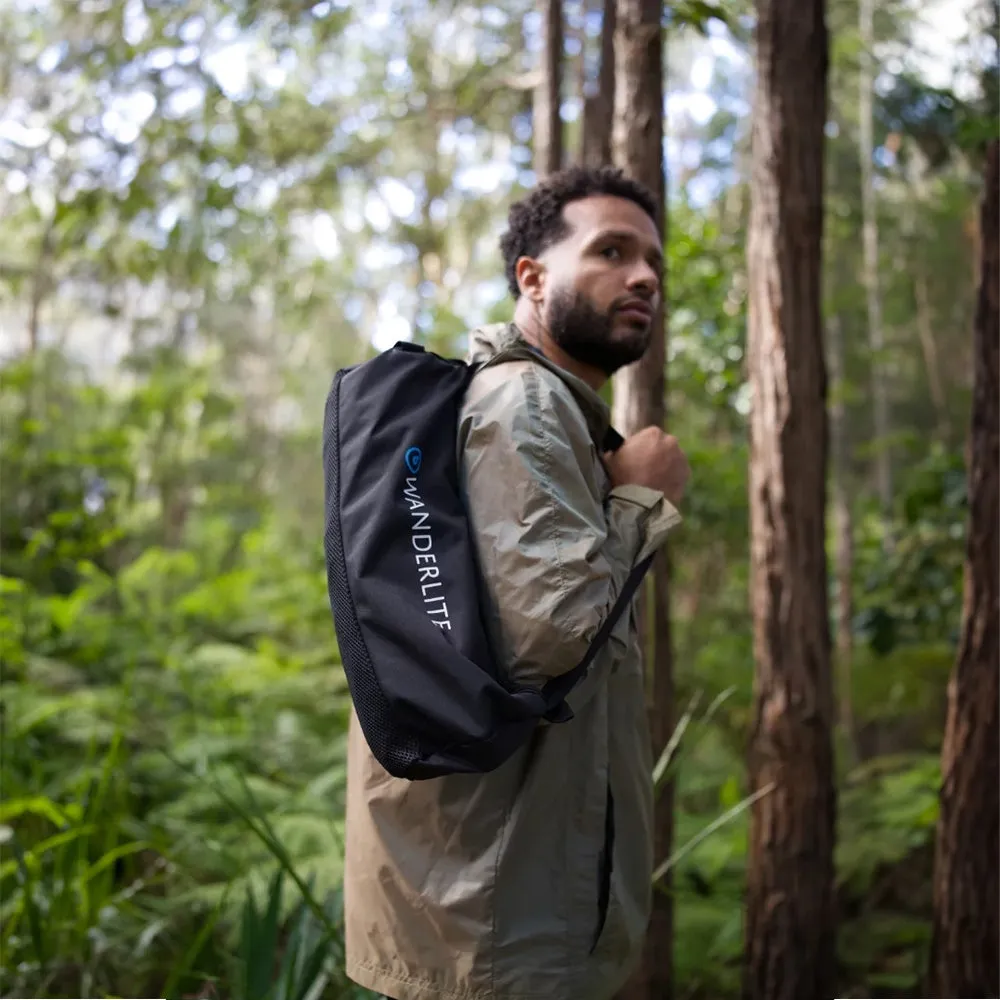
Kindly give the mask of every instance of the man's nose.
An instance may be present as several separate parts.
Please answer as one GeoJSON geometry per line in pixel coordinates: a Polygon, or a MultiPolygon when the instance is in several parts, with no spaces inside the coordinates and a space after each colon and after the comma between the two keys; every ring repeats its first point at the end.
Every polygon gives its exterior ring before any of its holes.
{"type": "Polygon", "coordinates": [[[660,286],[660,276],[649,262],[642,260],[631,268],[628,280],[628,286],[630,290],[637,291],[641,289],[645,291],[649,297],[655,295],[660,286]]]}

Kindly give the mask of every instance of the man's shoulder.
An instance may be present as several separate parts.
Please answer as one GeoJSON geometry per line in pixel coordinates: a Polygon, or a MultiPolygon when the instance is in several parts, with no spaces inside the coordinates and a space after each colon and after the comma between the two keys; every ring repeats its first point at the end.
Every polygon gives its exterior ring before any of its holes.
{"type": "Polygon", "coordinates": [[[545,365],[529,359],[513,359],[496,363],[480,369],[472,375],[462,408],[467,412],[499,406],[528,409],[541,405],[569,406],[572,412],[577,410],[574,396],[568,384],[555,372],[545,365]]]}
{"type": "Polygon", "coordinates": [[[591,436],[585,417],[571,391],[557,374],[530,360],[513,360],[483,369],[473,376],[461,410],[459,439],[460,447],[474,451],[491,451],[511,449],[527,454],[537,455],[540,461],[551,455],[554,441],[562,441],[562,448],[583,454],[590,448],[591,436]]]}

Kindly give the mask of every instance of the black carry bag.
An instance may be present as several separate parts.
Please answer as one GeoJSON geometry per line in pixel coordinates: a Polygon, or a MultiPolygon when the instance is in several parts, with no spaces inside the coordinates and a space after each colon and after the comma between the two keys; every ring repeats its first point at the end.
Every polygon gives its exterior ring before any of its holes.
{"type": "MultiPolygon", "coordinates": [[[[539,689],[515,686],[497,668],[481,615],[481,586],[470,528],[460,491],[456,443],[460,405],[477,366],[438,356],[405,341],[365,362],[336,372],[325,407],[323,453],[326,513],[325,548],[329,596],[344,669],[361,728],[374,756],[391,776],[408,779],[428,779],[454,773],[488,772],[496,768],[527,740],[541,720],[559,724],[573,718],[564,698],[581,678],[630,601],[651,562],[652,556],[634,569],[581,663],[539,689]]],[[[606,447],[620,446],[621,438],[612,430],[606,447]]]]}

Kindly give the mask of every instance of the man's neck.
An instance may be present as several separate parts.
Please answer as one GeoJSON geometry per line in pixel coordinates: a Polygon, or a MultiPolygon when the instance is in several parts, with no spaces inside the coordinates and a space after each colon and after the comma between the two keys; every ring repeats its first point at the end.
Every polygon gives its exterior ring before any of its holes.
{"type": "Polygon", "coordinates": [[[588,384],[595,392],[599,392],[607,379],[606,373],[597,368],[581,363],[570,356],[555,342],[544,323],[540,319],[537,308],[525,298],[520,298],[515,308],[514,323],[524,340],[541,352],[546,358],[588,384]]]}

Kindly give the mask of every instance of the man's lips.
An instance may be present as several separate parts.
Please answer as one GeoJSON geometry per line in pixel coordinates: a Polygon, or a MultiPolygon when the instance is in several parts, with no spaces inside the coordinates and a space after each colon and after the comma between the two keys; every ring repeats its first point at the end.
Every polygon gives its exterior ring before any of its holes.
{"type": "Polygon", "coordinates": [[[652,317],[652,310],[650,306],[644,302],[636,300],[624,303],[616,309],[616,313],[628,318],[649,321],[652,317]]]}

